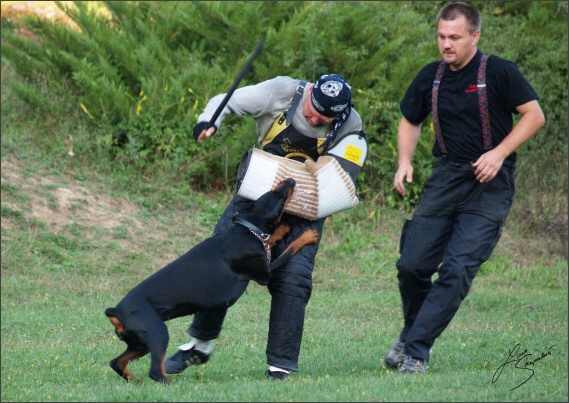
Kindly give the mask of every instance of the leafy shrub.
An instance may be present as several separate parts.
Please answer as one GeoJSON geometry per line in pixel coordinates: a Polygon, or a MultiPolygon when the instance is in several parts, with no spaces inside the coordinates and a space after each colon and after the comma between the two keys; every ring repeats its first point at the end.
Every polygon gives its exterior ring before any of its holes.
{"type": "MultiPolygon", "coordinates": [[[[367,163],[359,179],[362,196],[392,207],[411,208],[418,202],[423,183],[431,169],[434,134],[429,121],[425,122],[414,159],[414,183],[408,185],[408,196],[402,198],[393,192],[392,179],[397,167],[397,128],[400,117],[399,102],[411,80],[423,65],[439,58],[434,20],[440,6],[439,2],[73,2],[72,6],[57,2],[78,28],[28,16],[20,22],[33,34],[32,38],[18,35],[19,23],[2,19],[2,62],[11,66],[21,78],[11,82],[11,89],[40,115],[46,112],[45,96],[61,97],[60,109],[51,109],[47,113],[72,116],[79,111],[93,129],[93,147],[97,148],[97,156],[147,172],[171,172],[197,189],[230,188],[234,185],[235,173],[244,151],[257,142],[253,119],[228,117],[215,137],[202,144],[195,143],[191,133],[198,115],[211,97],[227,90],[262,35],[266,34],[265,47],[242,82],[241,87],[283,74],[312,81],[322,74],[333,72],[345,75],[354,90],[354,103],[362,118],[370,145],[367,163]]],[[[533,162],[521,173],[528,188],[545,180],[548,187],[567,186],[567,175],[542,175],[550,168],[566,170],[567,158],[567,2],[474,2],[483,14],[483,33],[480,47],[485,53],[496,54],[516,62],[542,97],[540,102],[547,118],[546,126],[524,148],[524,157],[533,162]]]]}

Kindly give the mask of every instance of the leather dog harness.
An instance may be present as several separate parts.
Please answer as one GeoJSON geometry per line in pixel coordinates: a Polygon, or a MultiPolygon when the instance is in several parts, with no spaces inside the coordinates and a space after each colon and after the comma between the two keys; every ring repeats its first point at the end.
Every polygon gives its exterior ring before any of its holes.
{"type": "MultiPolygon", "coordinates": [[[[489,151],[493,148],[488,107],[488,101],[486,91],[486,67],[488,56],[483,54],[481,57],[477,77],[477,82],[478,102],[480,114],[484,147],[485,151],[489,151]]],[[[447,64],[443,59],[438,67],[432,89],[432,119],[437,141],[440,149],[443,154],[447,154],[440,127],[438,116],[438,92],[440,83],[447,64]]]]}

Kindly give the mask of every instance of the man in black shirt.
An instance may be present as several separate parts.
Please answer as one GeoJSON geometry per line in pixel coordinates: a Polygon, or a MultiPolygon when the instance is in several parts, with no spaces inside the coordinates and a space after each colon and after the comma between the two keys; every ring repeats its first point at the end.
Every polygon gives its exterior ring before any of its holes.
{"type": "Polygon", "coordinates": [[[400,242],[400,258],[396,263],[404,316],[404,325],[398,339],[389,350],[385,358],[386,365],[403,373],[425,373],[432,345],[448,325],[466,296],[481,265],[488,260],[500,237],[502,228],[513,201],[515,188],[514,177],[516,150],[542,127],[545,120],[535,92],[514,63],[493,55],[488,57],[477,49],[481,26],[481,16],[475,8],[465,3],[455,2],[447,5],[437,14],[438,44],[443,60],[427,64],[415,77],[400,104],[402,115],[398,130],[398,169],[394,177],[394,187],[402,196],[406,195],[404,182],[411,183],[413,179],[412,157],[420,136],[422,124],[430,112],[437,137],[432,153],[439,160],[424,186],[422,197],[411,219],[404,223],[400,242]],[[512,113],[522,115],[517,124],[513,126],[512,113]],[[432,277],[437,271],[439,277],[433,282],[432,277]]]}

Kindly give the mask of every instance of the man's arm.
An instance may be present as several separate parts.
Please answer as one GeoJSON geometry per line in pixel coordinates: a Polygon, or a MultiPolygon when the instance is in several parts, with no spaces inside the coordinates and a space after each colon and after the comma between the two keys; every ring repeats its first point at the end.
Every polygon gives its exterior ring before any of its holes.
{"type": "MultiPolygon", "coordinates": [[[[213,135],[220,126],[224,118],[231,113],[238,117],[248,115],[256,119],[262,115],[276,111],[284,111],[288,106],[290,99],[290,94],[293,94],[299,81],[285,76],[279,76],[274,78],[252,85],[242,87],[236,90],[233,94],[215,122],[215,127],[201,130],[196,136],[197,142],[202,142],[213,135]]],[[[212,117],[224,98],[226,94],[219,94],[212,98],[207,104],[202,113],[198,117],[198,125],[203,122],[209,122],[212,117]]]]}
{"type": "Polygon", "coordinates": [[[422,124],[415,125],[410,122],[404,117],[401,118],[398,129],[398,151],[399,155],[398,162],[398,169],[394,176],[394,187],[403,197],[407,193],[403,182],[405,178],[408,184],[413,181],[413,175],[412,158],[420,137],[422,124]]]}
{"type": "Polygon", "coordinates": [[[266,86],[268,82],[264,82],[259,84],[240,88],[235,91],[227,104],[223,109],[212,127],[206,127],[205,123],[210,121],[219,106],[225,97],[225,93],[214,96],[206,105],[203,112],[198,117],[198,124],[202,130],[196,139],[200,144],[214,134],[220,126],[222,121],[228,114],[233,113],[239,117],[245,114],[254,114],[244,109],[248,108],[255,113],[265,105],[259,102],[262,97],[254,95],[258,88],[266,86]]]}
{"type": "Polygon", "coordinates": [[[501,143],[491,150],[481,155],[480,157],[472,166],[476,168],[475,173],[477,180],[483,183],[491,181],[497,174],[506,158],[532,137],[545,123],[545,118],[537,100],[533,100],[516,108],[521,117],[510,134],[507,135],[501,143]]]}

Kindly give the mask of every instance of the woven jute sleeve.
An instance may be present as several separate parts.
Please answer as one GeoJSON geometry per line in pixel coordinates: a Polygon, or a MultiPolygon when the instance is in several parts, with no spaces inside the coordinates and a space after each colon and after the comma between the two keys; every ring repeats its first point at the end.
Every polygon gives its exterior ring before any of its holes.
{"type": "Polygon", "coordinates": [[[334,157],[328,156],[321,157],[315,162],[308,160],[304,163],[274,155],[254,148],[245,178],[238,194],[253,199],[257,198],[266,191],[272,188],[281,181],[287,178],[293,178],[297,182],[291,199],[285,208],[285,212],[310,220],[315,220],[346,209],[353,207],[359,203],[354,184],[347,173],[343,170],[338,162],[334,157]]]}

